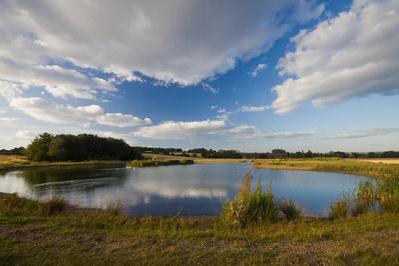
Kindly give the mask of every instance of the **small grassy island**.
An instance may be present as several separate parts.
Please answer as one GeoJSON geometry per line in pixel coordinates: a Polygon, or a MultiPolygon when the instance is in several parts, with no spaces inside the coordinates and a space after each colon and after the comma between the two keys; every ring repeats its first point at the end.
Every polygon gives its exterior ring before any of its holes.
{"type": "Polygon", "coordinates": [[[128,165],[131,167],[149,167],[160,166],[179,165],[185,165],[194,164],[194,160],[187,159],[175,160],[167,160],[154,159],[150,160],[135,160],[129,163],[128,165]]]}

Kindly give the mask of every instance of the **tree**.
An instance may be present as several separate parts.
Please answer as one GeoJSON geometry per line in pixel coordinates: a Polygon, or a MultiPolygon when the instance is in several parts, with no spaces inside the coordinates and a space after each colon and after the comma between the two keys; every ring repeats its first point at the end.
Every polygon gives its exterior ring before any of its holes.
{"type": "Polygon", "coordinates": [[[96,160],[132,160],[141,158],[141,154],[139,150],[128,145],[124,140],[111,138],[105,138],[94,135],[87,134],[73,135],[67,135],[63,134],[54,136],[47,133],[45,133],[34,139],[34,141],[28,146],[26,154],[27,154],[28,158],[34,161],[41,161],[45,160],[52,161],[73,161],[96,160]]]}

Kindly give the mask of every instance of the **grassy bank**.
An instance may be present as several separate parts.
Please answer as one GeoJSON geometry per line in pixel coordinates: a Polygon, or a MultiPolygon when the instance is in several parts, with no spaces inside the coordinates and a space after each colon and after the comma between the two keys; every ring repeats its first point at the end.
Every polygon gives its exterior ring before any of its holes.
{"type": "Polygon", "coordinates": [[[204,265],[223,264],[258,264],[262,263],[289,264],[399,264],[399,231],[398,214],[369,214],[347,219],[326,220],[303,218],[290,222],[283,222],[259,226],[253,226],[245,229],[224,224],[218,217],[127,217],[116,209],[111,209],[103,211],[63,208],[61,212],[50,213],[41,211],[43,203],[31,201],[19,203],[10,213],[4,200],[0,206],[0,265],[40,265],[52,264],[65,265],[78,265],[97,264],[101,265],[148,264],[200,264],[204,265]]]}
{"type": "Polygon", "coordinates": [[[264,160],[256,160],[254,164],[254,168],[264,168],[288,170],[304,170],[313,171],[334,172],[351,174],[371,177],[379,179],[383,179],[399,173],[399,164],[376,163],[352,159],[334,159],[328,158],[326,159],[286,159],[264,160]]]}
{"type": "Polygon", "coordinates": [[[0,155],[0,171],[7,171],[11,170],[20,169],[40,167],[58,167],[79,166],[83,166],[102,165],[106,164],[113,165],[124,165],[127,163],[123,161],[105,161],[95,160],[91,161],[69,162],[34,162],[30,161],[25,157],[21,156],[9,155],[0,155]]]}
{"type": "Polygon", "coordinates": [[[154,160],[136,160],[129,163],[129,166],[132,167],[150,167],[161,166],[180,165],[185,165],[194,164],[194,161],[192,160],[187,159],[175,160],[164,160],[156,159],[154,160]]]}

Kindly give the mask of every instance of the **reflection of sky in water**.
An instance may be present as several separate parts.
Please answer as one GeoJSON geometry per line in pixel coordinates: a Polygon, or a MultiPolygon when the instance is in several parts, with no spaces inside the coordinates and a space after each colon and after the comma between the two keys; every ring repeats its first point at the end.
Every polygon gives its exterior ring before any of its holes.
{"type": "Polygon", "coordinates": [[[10,172],[4,175],[0,175],[0,192],[16,192],[21,195],[37,199],[43,200],[56,196],[66,198],[70,203],[86,207],[106,207],[116,202],[120,202],[131,215],[217,215],[221,210],[224,202],[234,197],[240,188],[244,175],[251,170],[255,176],[253,186],[255,186],[258,178],[262,179],[262,184],[265,189],[271,184],[273,192],[278,199],[291,198],[304,208],[307,213],[315,215],[323,215],[331,202],[342,196],[343,192],[352,192],[362,177],[330,173],[299,171],[288,171],[264,169],[250,169],[250,163],[224,163],[222,164],[201,164],[182,166],[173,166],[131,169],[120,168],[116,169],[53,169],[49,170],[39,169],[10,172]]]}

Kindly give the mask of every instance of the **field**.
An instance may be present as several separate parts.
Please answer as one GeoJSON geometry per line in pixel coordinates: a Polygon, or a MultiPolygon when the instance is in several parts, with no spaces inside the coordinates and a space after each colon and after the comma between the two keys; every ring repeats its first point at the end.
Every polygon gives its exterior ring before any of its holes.
{"type": "MultiPolygon", "coordinates": [[[[0,265],[40,265],[52,264],[63,265],[85,265],[89,264],[110,265],[123,265],[136,264],[145,265],[186,264],[190,265],[229,264],[258,264],[262,263],[289,264],[399,264],[399,231],[398,214],[370,214],[347,219],[325,220],[303,218],[293,222],[283,222],[243,229],[223,224],[218,217],[145,217],[137,218],[125,216],[116,209],[103,211],[97,210],[67,209],[56,215],[44,215],[36,212],[37,202],[19,202],[11,213],[4,207],[0,207],[0,265]]],[[[3,201],[1,206],[6,206],[8,201],[3,201]]]]}
{"type": "Polygon", "coordinates": [[[360,161],[370,162],[377,163],[394,164],[399,164],[399,159],[395,158],[391,159],[361,159],[360,161]]]}

